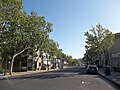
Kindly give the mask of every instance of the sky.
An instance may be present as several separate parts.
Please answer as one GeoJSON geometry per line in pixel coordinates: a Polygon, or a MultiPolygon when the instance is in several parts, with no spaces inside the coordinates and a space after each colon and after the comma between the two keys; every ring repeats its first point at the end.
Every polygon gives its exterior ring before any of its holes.
{"type": "Polygon", "coordinates": [[[114,33],[116,33],[120,32],[120,0],[23,0],[23,10],[30,14],[31,11],[33,11],[37,12],[39,16],[44,16],[46,20],[47,21],[52,23],[53,25],[53,30],[50,35],[51,38],[55,41],[59,43],[60,50],[61,48],[65,54],[70,55],[74,58],[78,59],[83,57],[85,52],[85,43],[86,37],[84,36],[84,32],[89,31],[94,25],[94,27],[99,23],[104,27],[108,29],[114,33]]]}

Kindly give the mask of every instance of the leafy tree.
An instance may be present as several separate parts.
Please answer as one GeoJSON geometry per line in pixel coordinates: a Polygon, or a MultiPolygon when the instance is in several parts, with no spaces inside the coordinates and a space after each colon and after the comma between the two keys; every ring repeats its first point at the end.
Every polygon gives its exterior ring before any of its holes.
{"type": "Polygon", "coordinates": [[[1,14],[0,15],[1,18],[0,19],[1,26],[0,27],[0,36],[1,34],[0,41],[0,48],[2,52],[0,55],[1,55],[2,59],[3,59],[8,56],[10,56],[11,62],[11,76],[12,74],[13,64],[15,57],[16,57],[21,54],[28,49],[32,49],[33,52],[40,47],[41,51],[45,51],[46,46],[45,41],[46,43],[46,38],[48,35],[52,30],[51,25],[52,27],[52,24],[48,22],[46,22],[44,17],[38,16],[37,13],[33,12],[32,11],[30,15],[25,14],[27,13],[21,11],[22,7],[22,2],[18,0],[1,0],[0,7],[1,14]]]}
{"type": "Polygon", "coordinates": [[[57,56],[59,45],[59,44],[52,39],[49,38],[48,49],[49,47],[48,52],[52,60],[54,57],[55,56],[57,56]]]}
{"type": "MultiPolygon", "coordinates": [[[[59,49],[59,44],[49,37],[50,32],[52,32],[52,24],[46,21],[44,16],[38,16],[37,13],[32,11],[30,15],[27,15],[27,13],[22,11],[22,1],[20,0],[0,0],[0,37],[0,62],[4,62],[8,60],[11,60],[11,74],[12,76],[13,65],[15,58],[20,55],[23,54],[27,55],[27,53],[33,53],[38,51],[39,49],[40,53],[40,57],[43,57],[43,53],[48,53],[52,59],[55,56],[60,59],[66,56],[62,53],[62,49],[59,49]]],[[[43,65],[42,63],[41,65],[43,65]]],[[[42,61],[43,63],[43,60],[42,61]]]]}
{"type": "Polygon", "coordinates": [[[70,66],[73,66],[77,64],[81,64],[80,63],[77,59],[73,59],[72,56],[68,55],[70,56],[66,56],[66,60],[70,66]]]}
{"type": "Polygon", "coordinates": [[[6,0],[0,0],[0,13],[1,11],[0,16],[0,46],[2,53],[1,51],[2,63],[5,59],[6,61],[7,56],[10,57],[8,56],[12,56],[10,55],[14,53],[12,51],[15,46],[16,41],[15,43],[13,43],[14,41],[16,38],[18,38],[16,36],[16,34],[20,33],[19,32],[15,30],[19,30],[21,21],[23,20],[23,19],[22,15],[23,17],[21,10],[22,6],[22,2],[14,0],[8,0],[10,1],[6,0]],[[12,37],[16,37],[14,38],[12,37]]]}
{"type": "Polygon", "coordinates": [[[103,26],[99,24],[97,25],[95,26],[97,27],[92,27],[89,32],[85,32],[85,36],[87,37],[86,40],[86,44],[88,45],[85,46],[86,50],[86,54],[85,54],[88,60],[88,57],[93,61],[97,59],[101,60],[100,61],[105,59],[109,56],[106,56],[106,52],[112,47],[114,38],[114,34],[111,34],[113,33],[108,30],[108,29],[101,27],[103,26]]]}

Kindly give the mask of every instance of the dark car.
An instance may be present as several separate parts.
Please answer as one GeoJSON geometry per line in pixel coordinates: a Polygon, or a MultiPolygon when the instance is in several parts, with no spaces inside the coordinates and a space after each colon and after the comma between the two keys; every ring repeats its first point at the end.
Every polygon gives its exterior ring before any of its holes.
{"type": "Polygon", "coordinates": [[[98,69],[96,65],[88,65],[86,73],[89,74],[98,74],[98,69]]]}

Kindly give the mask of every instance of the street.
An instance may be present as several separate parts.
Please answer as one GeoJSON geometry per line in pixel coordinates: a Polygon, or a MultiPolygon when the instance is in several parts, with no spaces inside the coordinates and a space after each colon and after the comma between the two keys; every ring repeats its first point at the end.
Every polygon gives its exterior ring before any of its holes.
{"type": "Polygon", "coordinates": [[[108,81],[102,78],[98,75],[89,75],[85,74],[85,70],[87,70],[83,67],[70,67],[72,68],[68,68],[61,70],[52,71],[50,72],[38,73],[25,76],[18,76],[11,78],[3,80],[0,80],[0,90],[119,90],[119,88],[108,81]]]}

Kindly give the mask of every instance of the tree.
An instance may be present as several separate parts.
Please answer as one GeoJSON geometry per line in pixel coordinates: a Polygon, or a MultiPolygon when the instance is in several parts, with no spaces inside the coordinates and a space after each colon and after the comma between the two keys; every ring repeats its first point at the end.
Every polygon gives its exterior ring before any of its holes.
{"type": "Polygon", "coordinates": [[[23,17],[21,10],[22,6],[22,2],[17,0],[18,1],[14,0],[8,0],[10,1],[6,0],[0,0],[0,13],[1,11],[0,16],[0,47],[2,52],[1,53],[2,62],[6,60],[7,56],[8,56],[8,57],[12,55],[13,52],[12,51],[15,46],[16,41],[13,45],[13,41],[18,37],[14,38],[12,37],[15,37],[18,32],[19,34],[19,32],[15,30],[19,30],[21,21],[23,20],[23,19],[22,15],[23,17]]]}
{"type": "Polygon", "coordinates": [[[2,52],[0,55],[1,55],[2,59],[2,61],[4,61],[4,57],[10,56],[11,62],[11,74],[12,76],[13,63],[15,58],[19,55],[26,51],[27,49],[31,49],[34,53],[35,50],[40,48],[42,52],[43,50],[44,52],[46,45],[45,47],[46,38],[48,35],[52,30],[51,25],[52,27],[52,24],[48,22],[46,22],[44,17],[38,16],[36,12],[31,12],[31,14],[29,15],[26,14],[26,12],[22,12],[22,2],[18,0],[1,0],[0,7],[1,14],[0,15],[1,18],[0,19],[1,26],[0,27],[0,36],[1,34],[0,41],[0,48],[2,52]]]}
{"type": "Polygon", "coordinates": [[[50,54],[51,59],[53,59],[55,55],[57,58],[58,52],[59,44],[52,39],[49,39],[49,43],[48,47],[49,49],[48,50],[49,56],[50,54]]]}
{"type": "Polygon", "coordinates": [[[83,34],[87,37],[86,40],[86,44],[88,45],[85,46],[86,50],[86,55],[85,53],[86,57],[89,56],[91,57],[89,58],[93,61],[97,59],[101,60],[100,61],[105,59],[109,56],[106,57],[106,52],[112,47],[114,38],[114,34],[107,29],[102,27],[103,26],[99,24],[97,25],[95,26],[97,27],[93,27],[93,25],[91,30],[90,28],[90,32],[85,32],[85,34],[83,34]]]}
{"type": "MultiPolygon", "coordinates": [[[[59,44],[49,37],[50,32],[52,32],[52,23],[47,22],[43,16],[38,16],[37,13],[32,11],[30,15],[29,15],[24,11],[22,11],[22,0],[0,0],[0,51],[1,49],[0,56],[0,62],[4,62],[8,60],[12,61],[11,62],[11,69],[10,71],[12,76],[13,64],[16,57],[21,55],[23,54],[27,55],[27,53],[31,53],[32,54],[38,51],[39,49],[40,53],[40,58],[41,56],[43,60],[43,58],[42,53],[47,53],[52,57],[57,56],[57,58],[62,58],[62,49],[59,49],[59,44]]],[[[40,65],[43,65],[43,61],[42,59],[42,64],[40,65]]]]}
{"type": "Polygon", "coordinates": [[[72,56],[68,55],[65,57],[66,62],[67,60],[68,65],[73,66],[81,63],[76,59],[73,59],[72,56]]]}
{"type": "MultiPolygon", "coordinates": [[[[31,48],[33,51],[34,52],[38,50],[39,48],[40,52],[44,52],[46,51],[47,43],[48,38],[47,40],[48,35],[52,30],[51,25],[52,27],[52,24],[47,22],[46,22],[44,17],[38,16],[36,12],[31,12],[31,15],[27,15],[25,18],[25,22],[22,26],[21,32],[22,36],[22,37],[18,39],[22,40],[23,41],[18,43],[20,44],[21,42],[22,44],[20,47],[19,45],[20,51],[17,51],[17,49],[14,53],[14,57],[15,56],[12,61],[14,61],[14,58],[18,55],[25,51],[27,49],[31,48]]],[[[11,67],[13,67],[12,64],[11,67]]],[[[11,70],[12,72],[12,69],[11,70]]]]}

